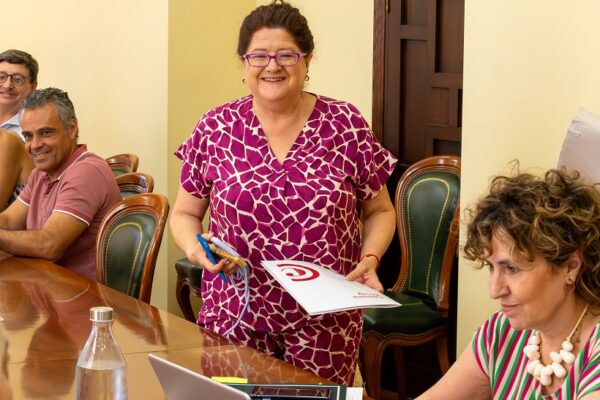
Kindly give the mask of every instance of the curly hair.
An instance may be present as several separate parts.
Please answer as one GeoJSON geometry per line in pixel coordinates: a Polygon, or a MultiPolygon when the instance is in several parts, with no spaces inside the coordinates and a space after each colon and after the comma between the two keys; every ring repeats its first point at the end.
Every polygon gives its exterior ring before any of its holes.
{"type": "Polygon", "coordinates": [[[582,260],[581,270],[576,283],[576,292],[596,309],[600,304],[600,193],[588,182],[581,178],[577,171],[562,168],[549,170],[541,178],[527,173],[520,173],[513,176],[497,176],[492,181],[489,194],[479,200],[475,207],[467,210],[467,239],[463,251],[467,259],[478,262],[483,267],[486,258],[492,254],[492,236],[498,232],[503,232],[514,240],[515,250],[520,251],[529,261],[533,261],[536,255],[543,257],[547,263],[558,269],[565,264],[571,254],[576,251],[580,253],[582,260]]]}
{"type": "Polygon", "coordinates": [[[239,33],[237,52],[240,57],[245,54],[255,32],[263,28],[283,28],[292,36],[296,44],[303,53],[310,54],[314,49],[314,41],[306,19],[298,9],[287,3],[282,0],[274,0],[271,4],[257,7],[243,20],[239,33]]]}

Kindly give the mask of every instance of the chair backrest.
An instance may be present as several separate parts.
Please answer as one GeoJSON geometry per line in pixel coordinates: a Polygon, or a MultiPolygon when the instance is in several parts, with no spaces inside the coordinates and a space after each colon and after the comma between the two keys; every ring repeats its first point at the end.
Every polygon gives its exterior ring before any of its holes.
{"type": "Polygon", "coordinates": [[[133,195],[145,193],[152,193],[154,185],[153,177],[149,174],[138,172],[130,172],[115,177],[117,183],[123,199],[133,195]]]}
{"type": "Polygon", "coordinates": [[[132,153],[124,153],[112,156],[105,159],[111,168],[114,176],[116,176],[131,172],[136,172],[138,167],[139,160],[138,156],[132,153]]]}
{"type": "Polygon", "coordinates": [[[398,235],[401,247],[402,258],[400,275],[392,290],[418,297],[444,315],[448,314],[448,304],[450,277],[456,253],[458,233],[460,181],[460,158],[455,156],[435,156],[421,160],[407,169],[400,179],[395,196],[398,235]]]}
{"type": "Polygon", "coordinates": [[[169,210],[168,198],[160,194],[146,193],[127,198],[116,204],[104,218],[96,238],[96,269],[98,281],[120,291],[147,303],[150,301],[155,266],[169,210]]]}

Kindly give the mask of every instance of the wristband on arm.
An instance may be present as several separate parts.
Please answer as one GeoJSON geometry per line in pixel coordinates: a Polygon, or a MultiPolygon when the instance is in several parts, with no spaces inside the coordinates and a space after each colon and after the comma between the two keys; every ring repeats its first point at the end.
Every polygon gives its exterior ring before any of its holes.
{"type": "Polygon", "coordinates": [[[367,253],[363,255],[362,255],[360,259],[360,261],[367,257],[371,257],[375,258],[377,262],[377,267],[375,268],[378,268],[380,264],[380,257],[373,253],[367,253]]]}

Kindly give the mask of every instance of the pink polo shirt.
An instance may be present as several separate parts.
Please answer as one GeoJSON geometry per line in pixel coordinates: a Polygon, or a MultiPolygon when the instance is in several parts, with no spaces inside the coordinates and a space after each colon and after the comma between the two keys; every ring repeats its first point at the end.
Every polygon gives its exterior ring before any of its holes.
{"type": "Polygon", "coordinates": [[[89,225],[76,240],[54,262],[92,280],[96,280],[95,249],[96,236],[103,218],[109,209],[122,199],[118,186],[110,168],[104,159],[88,151],[86,145],[78,145],[60,174],[55,180],[51,180],[47,173],[37,169],[33,170],[23,191],[19,196],[19,200],[29,207],[26,223],[26,229],[42,229],[53,212],[59,212],[67,214],[89,225]]]}

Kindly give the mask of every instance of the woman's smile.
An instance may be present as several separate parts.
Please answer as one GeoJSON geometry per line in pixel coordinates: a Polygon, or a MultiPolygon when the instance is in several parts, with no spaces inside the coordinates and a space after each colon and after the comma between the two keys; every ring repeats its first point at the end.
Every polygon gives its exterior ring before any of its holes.
{"type": "Polygon", "coordinates": [[[266,82],[273,83],[280,82],[286,79],[283,77],[262,77],[260,79],[266,82]]]}
{"type": "Polygon", "coordinates": [[[267,65],[258,67],[250,65],[246,60],[244,64],[244,79],[251,93],[259,103],[293,104],[300,100],[304,86],[310,60],[310,56],[303,55],[292,37],[285,29],[277,28],[262,28],[255,32],[247,50],[248,54],[257,54],[272,55],[292,53],[300,55],[296,64],[280,66],[275,58],[270,58],[267,65]]]}

